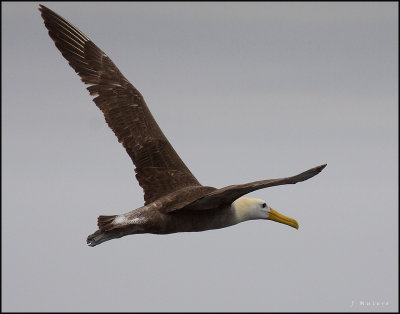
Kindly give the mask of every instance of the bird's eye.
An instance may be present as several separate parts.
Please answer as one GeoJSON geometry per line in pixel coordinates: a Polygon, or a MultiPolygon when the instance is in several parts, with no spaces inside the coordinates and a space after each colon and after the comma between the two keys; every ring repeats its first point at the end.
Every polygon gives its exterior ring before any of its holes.
{"type": "Polygon", "coordinates": [[[263,203],[262,206],[264,209],[266,207],[266,203],[263,203]]]}

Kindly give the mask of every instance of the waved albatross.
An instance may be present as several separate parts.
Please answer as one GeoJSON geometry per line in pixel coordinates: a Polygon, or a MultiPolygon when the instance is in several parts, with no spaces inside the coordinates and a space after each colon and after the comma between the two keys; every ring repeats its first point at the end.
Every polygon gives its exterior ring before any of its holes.
{"type": "Polygon", "coordinates": [[[193,232],[228,227],[247,220],[258,219],[272,220],[298,229],[297,220],[285,216],[272,209],[265,201],[255,198],[241,197],[255,190],[285,184],[292,184],[309,179],[322,171],[326,164],[315,167],[292,177],[264,180],[238,185],[231,185],[220,189],[200,184],[175,151],[157,124],[140,93],[122,74],[109,57],[78,29],[59,15],[41,4],[39,8],[45,25],[56,46],[84,83],[90,85],[88,89],[97,107],[103,112],[106,121],[124,147],[135,165],[136,178],[144,192],[144,206],[124,214],[98,217],[98,230],[87,237],[88,245],[95,246],[103,242],[128,235],[142,233],[165,234],[180,232],[193,232]]]}

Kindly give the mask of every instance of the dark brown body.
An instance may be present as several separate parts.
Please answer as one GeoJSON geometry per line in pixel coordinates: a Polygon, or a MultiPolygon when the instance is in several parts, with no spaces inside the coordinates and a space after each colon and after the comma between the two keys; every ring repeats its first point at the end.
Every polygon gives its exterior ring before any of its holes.
{"type": "Polygon", "coordinates": [[[135,166],[136,178],[144,192],[144,206],[123,215],[99,216],[98,221],[99,230],[87,237],[87,242],[91,247],[108,240],[131,234],[146,233],[164,234],[179,232],[193,232],[226,227],[238,222],[231,208],[231,204],[240,197],[258,189],[285,184],[294,184],[308,179],[319,173],[327,164],[318,166],[292,177],[257,181],[238,185],[232,185],[219,189],[201,185],[181,159],[163,133],[152,115],[142,95],[124,76],[108,56],[77,28],[52,10],[40,5],[39,9],[50,36],[58,49],[84,83],[89,85],[87,88],[97,106],[103,113],[107,123],[124,147],[135,166]]]}
{"type": "Polygon", "coordinates": [[[167,234],[181,232],[196,232],[227,227],[238,223],[230,206],[222,209],[210,210],[190,210],[176,211],[166,214],[154,209],[149,209],[143,213],[143,207],[137,209],[131,212],[131,218],[138,218],[143,223],[132,224],[128,226],[107,231],[97,231],[88,237],[87,241],[89,245],[94,246],[106,241],[128,235],[145,233],[160,234],[167,234]]]}
{"type": "Polygon", "coordinates": [[[95,246],[103,242],[128,235],[142,233],[164,234],[180,232],[194,232],[227,227],[238,223],[231,205],[234,201],[243,195],[258,189],[284,184],[294,184],[308,179],[319,173],[327,165],[322,165],[310,169],[295,176],[277,179],[266,180],[258,181],[241,185],[234,185],[219,189],[204,186],[188,187],[169,194],[151,203],[123,215],[127,220],[124,224],[116,225],[114,219],[118,216],[99,216],[98,221],[99,230],[93,234],[88,236],[87,243],[91,246],[95,246]]]}
{"type": "Polygon", "coordinates": [[[223,228],[236,224],[238,222],[233,218],[235,217],[231,207],[225,207],[227,208],[212,210],[192,211],[188,210],[184,211],[177,211],[167,214],[156,213],[152,225],[154,228],[150,227],[149,229],[150,233],[160,234],[164,234],[180,232],[195,232],[223,228]]]}

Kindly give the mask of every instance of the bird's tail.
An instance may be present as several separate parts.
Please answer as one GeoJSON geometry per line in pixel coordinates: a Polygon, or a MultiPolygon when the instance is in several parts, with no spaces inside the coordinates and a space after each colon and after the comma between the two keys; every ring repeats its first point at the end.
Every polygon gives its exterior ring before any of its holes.
{"type": "Polygon", "coordinates": [[[139,223],[133,222],[126,218],[126,215],[100,215],[97,222],[99,229],[95,232],[87,237],[87,242],[89,246],[95,246],[99,244],[113,239],[120,238],[129,234],[142,233],[144,232],[143,226],[139,223]]]}
{"type": "Polygon", "coordinates": [[[114,219],[118,216],[116,215],[102,215],[98,217],[98,219],[97,224],[100,230],[104,232],[107,231],[109,231],[115,228],[116,227],[115,224],[113,224],[114,219]]]}
{"type": "Polygon", "coordinates": [[[90,246],[95,246],[109,240],[114,239],[119,237],[117,232],[112,232],[112,230],[115,229],[115,226],[113,223],[114,220],[117,215],[112,215],[106,216],[107,215],[102,215],[98,217],[98,222],[97,224],[99,228],[96,232],[92,234],[87,237],[87,244],[90,246]]]}

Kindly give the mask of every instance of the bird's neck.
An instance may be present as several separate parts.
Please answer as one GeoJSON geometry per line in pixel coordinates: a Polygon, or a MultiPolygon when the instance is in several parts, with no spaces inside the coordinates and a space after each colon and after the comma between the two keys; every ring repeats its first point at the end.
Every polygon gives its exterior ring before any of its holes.
{"type": "Polygon", "coordinates": [[[247,198],[243,197],[244,198],[239,198],[232,203],[231,208],[231,209],[234,213],[237,223],[239,223],[245,221],[254,219],[258,219],[258,217],[256,217],[251,209],[251,198],[247,198]]]}

